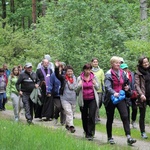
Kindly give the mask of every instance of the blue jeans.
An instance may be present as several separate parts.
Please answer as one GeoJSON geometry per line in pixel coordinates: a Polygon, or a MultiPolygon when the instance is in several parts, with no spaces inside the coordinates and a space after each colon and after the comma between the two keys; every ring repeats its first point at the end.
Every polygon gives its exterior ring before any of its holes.
{"type": "Polygon", "coordinates": [[[0,93],[0,109],[3,109],[3,104],[2,106],[3,100],[6,100],[6,93],[0,93]]]}

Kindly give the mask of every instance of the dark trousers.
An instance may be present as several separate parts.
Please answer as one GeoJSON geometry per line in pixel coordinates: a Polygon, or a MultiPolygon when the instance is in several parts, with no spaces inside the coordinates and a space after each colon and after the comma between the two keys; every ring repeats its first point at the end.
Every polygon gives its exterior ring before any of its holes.
{"type": "Polygon", "coordinates": [[[84,100],[84,106],[82,107],[80,107],[81,114],[82,124],[84,131],[87,137],[88,136],[94,136],[95,132],[95,116],[97,105],[96,106],[96,101],[94,100],[84,100]]]}
{"type": "Polygon", "coordinates": [[[136,100],[131,100],[132,102],[132,110],[131,117],[132,121],[136,121],[137,111],[137,109],[136,100]]]}
{"type": "Polygon", "coordinates": [[[139,107],[139,115],[140,113],[139,120],[139,125],[141,133],[145,132],[145,117],[146,111],[146,107],[139,107]]]}
{"type": "Polygon", "coordinates": [[[33,120],[33,109],[34,105],[33,107],[33,102],[31,101],[30,96],[31,93],[29,93],[23,92],[22,101],[24,105],[25,111],[25,116],[27,120],[33,120]]]}
{"type": "Polygon", "coordinates": [[[61,124],[65,124],[66,116],[64,110],[62,106],[61,101],[59,97],[55,97],[53,98],[54,104],[54,118],[57,119],[59,118],[59,114],[60,116],[60,122],[61,124]]]}
{"type": "MultiPolygon", "coordinates": [[[[136,121],[137,111],[137,106],[135,102],[135,100],[131,100],[131,111],[132,109],[131,115],[131,119],[132,121],[136,121]]],[[[129,124],[130,122],[130,106],[126,107],[128,108],[128,114],[129,124]]]]}
{"type": "Polygon", "coordinates": [[[130,135],[130,127],[129,123],[128,116],[127,106],[125,100],[120,101],[118,104],[114,105],[111,100],[110,100],[107,106],[106,108],[105,106],[107,118],[106,126],[108,139],[109,138],[112,138],[112,125],[114,118],[114,114],[116,106],[118,110],[120,115],[121,119],[122,120],[125,133],[125,135],[130,135]]]}

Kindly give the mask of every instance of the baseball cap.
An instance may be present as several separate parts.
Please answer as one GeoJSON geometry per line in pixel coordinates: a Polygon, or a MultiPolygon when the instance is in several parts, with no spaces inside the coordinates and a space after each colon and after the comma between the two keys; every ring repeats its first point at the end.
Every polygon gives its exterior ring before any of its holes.
{"type": "Polygon", "coordinates": [[[28,67],[32,67],[32,63],[27,63],[26,62],[25,67],[30,68],[28,67]]]}

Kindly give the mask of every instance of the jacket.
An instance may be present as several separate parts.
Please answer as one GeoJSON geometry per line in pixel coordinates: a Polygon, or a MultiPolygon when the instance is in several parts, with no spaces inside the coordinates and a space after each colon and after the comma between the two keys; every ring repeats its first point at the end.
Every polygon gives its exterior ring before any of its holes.
{"type": "MultiPolygon", "coordinates": [[[[114,95],[115,92],[113,88],[113,82],[111,73],[111,69],[107,71],[105,75],[105,80],[104,81],[105,85],[105,89],[104,100],[103,102],[105,106],[105,108],[111,99],[111,95],[114,95]]],[[[124,83],[129,83],[129,81],[125,73],[123,71],[122,76],[122,77],[124,81],[124,83]]]]}
{"type": "Polygon", "coordinates": [[[16,88],[16,83],[18,79],[19,78],[15,76],[13,77],[9,76],[8,81],[8,83],[6,89],[6,94],[9,99],[12,92],[13,93],[14,93],[18,95],[18,92],[16,88]]]}
{"type": "MultiPolygon", "coordinates": [[[[84,106],[83,95],[83,90],[82,86],[78,84],[82,79],[80,75],[77,79],[77,89],[76,89],[78,104],[81,108],[82,107],[84,106]]],[[[99,106],[99,97],[97,93],[98,88],[99,90],[99,86],[100,86],[96,76],[94,74],[94,78],[93,78],[96,82],[95,86],[93,86],[94,94],[97,106],[98,108],[99,106]]]]}
{"type": "Polygon", "coordinates": [[[42,104],[40,97],[41,99],[41,93],[40,88],[34,88],[31,94],[30,93],[30,98],[33,103],[37,104],[38,103],[39,105],[43,105],[42,104]]]}
{"type": "Polygon", "coordinates": [[[55,75],[55,73],[52,73],[51,77],[50,78],[50,83],[48,87],[48,92],[54,96],[52,97],[59,97],[60,95],[59,91],[60,93],[59,89],[60,90],[61,83],[60,82],[55,75]]]}

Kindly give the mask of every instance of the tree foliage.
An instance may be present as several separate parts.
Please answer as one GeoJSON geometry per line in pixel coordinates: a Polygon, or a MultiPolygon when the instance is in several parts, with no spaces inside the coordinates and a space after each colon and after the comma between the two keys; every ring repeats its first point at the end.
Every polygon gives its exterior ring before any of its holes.
{"type": "MultiPolygon", "coordinates": [[[[109,62],[110,58],[114,55],[118,55],[124,58],[132,70],[135,70],[137,59],[145,51],[149,49],[149,42],[144,43],[140,40],[141,32],[141,26],[144,22],[141,23],[140,16],[139,2],[135,0],[128,1],[124,0],[103,0],[100,2],[96,0],[90,1],[92,0],[59,0],[56,4],[56,1],[47,2],[47,8],[45,17],[39,15],[35,29],[33,30],[31,24],[31,28],[22,30],[21,25],[21,20],[22,16],[31,17],[31,7],[29,7],[32,1],[22,1],[22,3],[16,0],[17,7],[15,13],[7,16],[8,24],[11,17],[15,20],[16,30],[12,33],[11,23],[7,25],[5,29],[0,29],[0,44],[1,60],[14,65],[15,63],[23,64],[27,61],[32,61],[35,66],[42,58],[44,54],[49,54],[52,56],[53,60],[58,59],[72,65],[74,67],[76,75],[80,74],[82,66],[86,63],[90,62],[93,57],[97,57],[99,59],[100,65],[105,71],[110,67],[109,62]]],[[[147,20],[147,24],[149,25],[150,20],[147,20]]],[[[149,56],[149,52],[144,54],[149,56]]]]}

